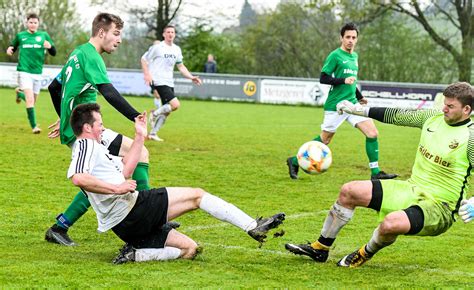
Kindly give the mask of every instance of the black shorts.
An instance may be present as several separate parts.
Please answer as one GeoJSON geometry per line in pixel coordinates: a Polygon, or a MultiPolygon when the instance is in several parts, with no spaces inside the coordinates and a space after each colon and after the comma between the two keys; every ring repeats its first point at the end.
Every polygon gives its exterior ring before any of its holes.
{"type": "Polygon", "coordinates": [[[136,248],[163,248],[171,228],[167,227],[163,228],[163,225],[167,223],[168,203],[168,194],[165,188],[152,189],[139,191],[138,197],[135,205],[125,219],[111,229],[121,239],[136,248]]]}
{"type": "Polygon", "coordinates": [[[158,93],[161,99],[161,101],[163,105],[168,103],[177,96],[174,95],[174,88],[172,87],[167,86],[163,85],[159,86],[152,85],[152,88],[157,90],[158,93]]]}

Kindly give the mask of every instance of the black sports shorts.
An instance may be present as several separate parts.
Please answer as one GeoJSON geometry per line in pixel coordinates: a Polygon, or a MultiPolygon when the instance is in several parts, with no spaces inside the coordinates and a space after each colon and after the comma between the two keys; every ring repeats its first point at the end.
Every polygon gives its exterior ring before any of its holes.
{"type": "Polygon", "coordinates": [[[168,201],[168,194],[165,188],[145,190],[140,191],[135,205],[125,219],[111,229],[121,239],[136,248],[163,248],[171,228],[167,227],[163,228],[163,225],[167,223],[168,201]]]}
{"type": "Polygon", "coordinates": [[[158,93],[161,99],[161,101],[163,105],[168,103],[173,99],[175,98],[174,89],[173,87],[165,86],[167,85],[162,85],[158,86],[152,85],[152,88],[157,90],[158,93]]]}

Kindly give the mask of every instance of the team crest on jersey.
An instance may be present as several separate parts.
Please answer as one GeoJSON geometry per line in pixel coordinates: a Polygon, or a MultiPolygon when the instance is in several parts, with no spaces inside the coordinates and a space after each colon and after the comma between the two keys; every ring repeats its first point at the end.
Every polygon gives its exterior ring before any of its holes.
{"type": "Polygon", "coordinates": [[[450,149],[454,149],[458,147],[459,146],[459,142],[455,139],[454,139],[449,146],[450,149]]]}
{"type": "Polygon", "coordinates": [[[42,39],[42,37],[40,36],[36,36],[35,40],[38,42],[40,42],[42,39]]]}

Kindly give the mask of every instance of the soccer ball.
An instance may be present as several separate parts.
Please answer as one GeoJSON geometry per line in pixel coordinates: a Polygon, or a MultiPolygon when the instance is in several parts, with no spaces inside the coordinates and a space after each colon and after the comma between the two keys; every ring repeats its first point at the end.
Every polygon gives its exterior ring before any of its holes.
{"type": "Polygon", "coordinates": [[[299,149],[297,155],[298,164],[302,170],[309,174],[319,174],[324,172],[328,170],[332,162],[332,154],[328,146],[320,142],[316,141],[310,141],[303,144],[299,149]]]}

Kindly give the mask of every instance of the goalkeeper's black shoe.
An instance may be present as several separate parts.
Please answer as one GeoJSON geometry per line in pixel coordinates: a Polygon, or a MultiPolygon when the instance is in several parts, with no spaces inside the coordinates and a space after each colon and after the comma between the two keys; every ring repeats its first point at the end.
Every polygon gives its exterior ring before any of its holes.
{"type": "Polygon", "coordinates": [[[345,267],[352,267],[350,268],[358,267],[362,265],[370,259],[371,257],[372,256],[365,252],[365,246],[364,246],[359,249],[347,255],[340,260],[337,264],[338,266],[345,267]]]}
{"type": "Polygon", "coordinates": [[[287,158],[287,164],[289,172],[289,175],[291,179],[298,179],[298,176],[299,166],[295,166],[292,161],[294,157],[291,157],[287,158]]]}
{"type": "Polygon", "coordinates": [[[47,231],[45,235],[45,240],[49,242],[67,246],[76,246],[77,244],[71,239],[67,233],[67,229],[64,229],[55,224],[54,225],[50,227],[47,231]]]}
{"type": "Polygon", "coordinates": [[[119,264],[123,264],[129,262],[134,262],[135,260],[135,251],[136,249],[131,245],[127,243],[120,249],[120,250],[118,255],[113,259],[112,263],[117,265],[119,264]]]}
{"type": "Polygon", "coordinates": [[[252,229],[247,232],[250,236],[261,244],[264,243],[267,236],[266,234],[272,229],[277,228],[285,219],[285,214],[283,213],[279,213],[267,218],[265,218],[261,217],[256,219],[257,226],[253,229],[252,229]]]}
{"type": "Polygon", "coordinates": [[[371,180],[388,179],[393,179],[397,177],[398,176],[397,174],[393,174],[387,173],[383,171],[380,171],[379,173],[372,175],[371,176],[371,180]]]}
{"type": "Polygon", "coordinates": [[[304,244],[294,244],[288,243],[284,245],[286,246],[285,247],[288,251],[297,255],[304,255],[308,256],[314,260],[318,262],[326,262],[328,258],[329,252],[329,250],[317,249],[313,248],[310,243],[304,244]]]}

